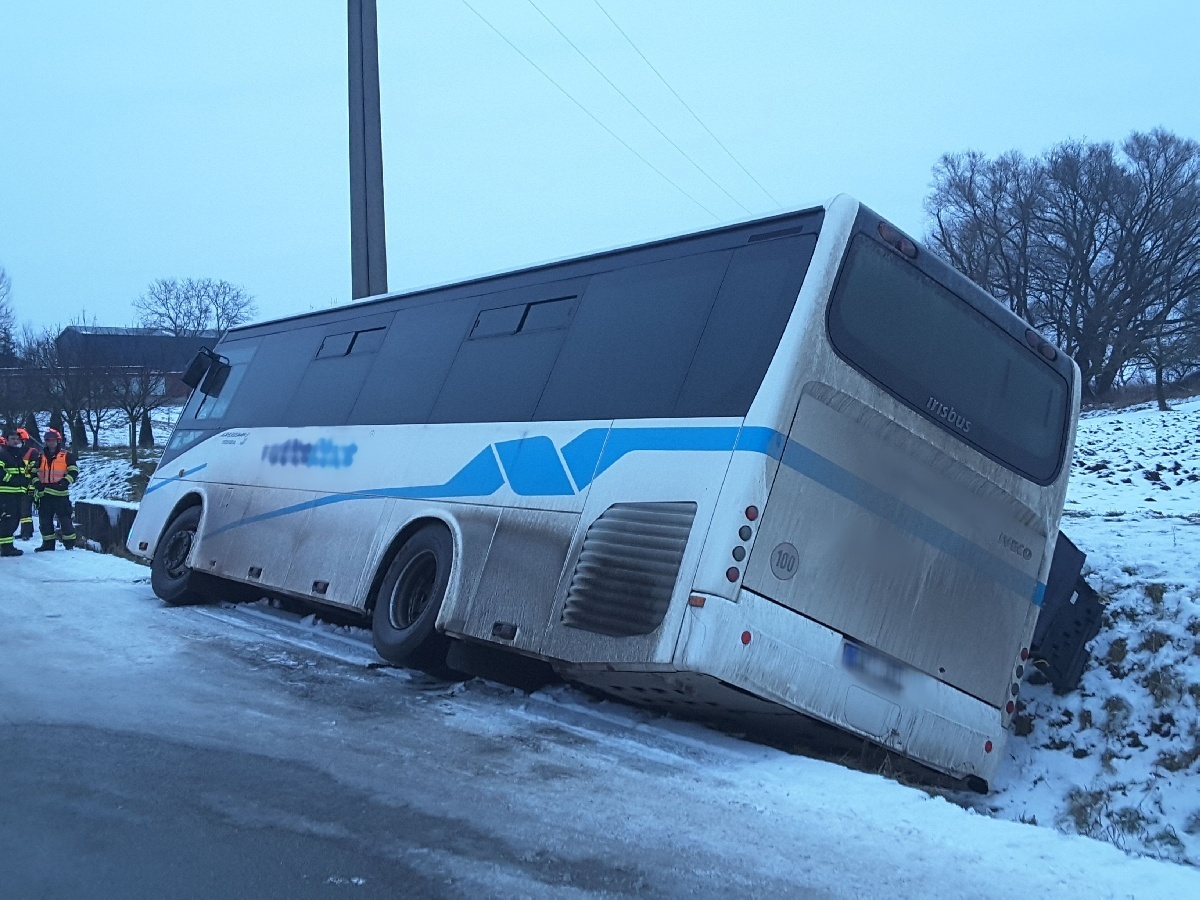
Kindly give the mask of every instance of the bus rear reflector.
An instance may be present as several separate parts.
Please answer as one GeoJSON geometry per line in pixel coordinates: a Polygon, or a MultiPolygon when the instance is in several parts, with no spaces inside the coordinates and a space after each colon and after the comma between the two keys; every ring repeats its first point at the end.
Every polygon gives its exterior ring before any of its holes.
{"type": "Polygon", "coordinates": [[[985,743],[984,748],[986,754],[992,752],[993,746],[992,742],[990,740],[985,743]]]}
{"type": "Polygon", "coordinates": [[[751,633],[748,631],[743,631],[741,635],[741,643],[744,645],[748,645],[751,643],[752,637],[751,633]]]}
{"type": "Polygon", "coordinates": [[[696,594],[689,595],[688,605],[696,608],[705,607],[706,599],[704,596],[696,594]]]}

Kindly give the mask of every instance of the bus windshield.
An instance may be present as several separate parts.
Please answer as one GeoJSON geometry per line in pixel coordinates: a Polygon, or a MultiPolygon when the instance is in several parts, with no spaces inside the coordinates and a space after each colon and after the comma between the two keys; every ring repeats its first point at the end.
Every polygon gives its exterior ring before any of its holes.
{"type": "Polygon", "coordinates": [[[841,356],[889,392],[938,425],[1034,482],[1047,485],[1058,474],[1064,447],[1070,400],[1067,381],[1019,342],[950,291],[863,234],[854,238],[829,307],[828,323],[831,343],[841,356]]]}

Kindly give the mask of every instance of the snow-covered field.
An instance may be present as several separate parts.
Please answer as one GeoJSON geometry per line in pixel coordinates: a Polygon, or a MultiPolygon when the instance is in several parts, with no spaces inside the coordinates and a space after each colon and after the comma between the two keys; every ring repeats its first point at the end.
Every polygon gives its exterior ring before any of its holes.
{"type": "Polygon", "coordinates": [[[1144,406],[1116,413],[1092,413],[1081,420],[1062,530],[1088,555],[1084,575],[1107,600],[1102,629],[1091,647],[1093,657],[1080,691],[1059,697],[1047,686],[1024,688],[1025,711],[1016,721],[1018,735],[1008,742],[1008,762],[983,808],[1003,816],[1097,837],[1138,853],[1200,865],[1200,620],[1200,398],[1193,398],[1164,413],[1144,406]]]}
{"type": "Polygon", "coordinates": [[[99,435],[100,449],[86,449],[78,454],[80,477],[73,492],[74,500],[106,500],[137,501],[164,445],[169,438],[181,408],[171,407],[153,411],[152,418],[155,448],[139,448],[139,467],[129,463],[127,426],[115,420],[101,428],[99,435]]]}

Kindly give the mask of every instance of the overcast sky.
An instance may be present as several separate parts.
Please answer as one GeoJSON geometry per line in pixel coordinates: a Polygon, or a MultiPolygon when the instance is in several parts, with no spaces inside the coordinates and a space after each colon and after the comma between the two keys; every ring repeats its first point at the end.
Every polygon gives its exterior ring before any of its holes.
{"type": "MultiPolygon", "coordinates": [[[[831,2],[737,0],[379,0],[389,278],[391,290],[438,283],[815,203],[840,192],[851,193],[911,233],[921,235],[931,168],[942,153],[973,148],[992,154],[1015,148],[1033,155],[1067,137],[1112,141],[1157,126],[1200,139],[1200,2],[1136,2],[831,2]]],[[[239,283],[257,298],[263,319],[344,303],[350,297],[346,87],[346,12],[343,0],[0,1],[0,263],[11,274],[17,318],[45,327],[85,313],[102,325],[132,325],[131,301],[155,277],[209,276],[239,283]]]]}

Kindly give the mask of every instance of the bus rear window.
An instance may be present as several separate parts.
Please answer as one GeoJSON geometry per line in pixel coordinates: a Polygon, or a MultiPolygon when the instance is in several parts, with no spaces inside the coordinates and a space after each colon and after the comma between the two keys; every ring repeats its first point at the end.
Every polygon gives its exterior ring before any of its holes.
{"type": "Polygon", "coordinates": [[[889,250],[860,234],[854,239],[831,301],[828,319],[831,342],[840,356],[928,419],[1022,475],[1040,484],[1048,484],[1057,475],[1062,458],[1070,396],[1067,381],[1001,328],[964,301],[889,250]]]}

